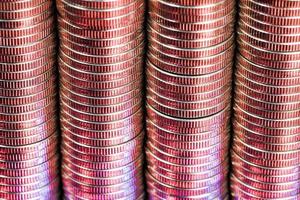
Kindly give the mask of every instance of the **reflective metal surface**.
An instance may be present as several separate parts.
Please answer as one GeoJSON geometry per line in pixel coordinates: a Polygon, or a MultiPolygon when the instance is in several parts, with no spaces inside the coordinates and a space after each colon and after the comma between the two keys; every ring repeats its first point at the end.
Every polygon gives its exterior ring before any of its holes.
{"type": "Polygon", "coordinates": [[[132,200],[144,198],[143,176],[143,143],[144,139],[142,102],[143,98],[142,83],[143,76],[144,40],[145,36],[143,28],[145,7],[145,2],[141,0],[112,1],[97,1],[57,0],[60,44],[59,58],[60,84],[61,125],[62,133],[62,172],[64,195],[65,199],[121,199],[132,200]]]}
{"type": "Polygon", "coordinates": [[[60,191],[59,187],[60,181],[58,176],[59,172],[58,157],[58,123],[57,87],[56,83],[57,77],[55,50],[56,43],[54,31],[53,2],[49,0],[40,0],[36,1],[4,1],[0,3],[0,122],[0,199],[58,199],[60,191]]]}
{"type": "Polygon", "coordinates": [[[233,30],[235,14],[235,2],[230,0],[206,1],[179,1],[149,0],[148,37],[149,43],[146,74],[147,80],[147,136],[146,153],[147,163],[146,176],[149,199],[228,199],[227,179],[228,171],[229,129],[231,90],[232,64],[234,44],[233,30]]]}
{"type": "Polygon", "coordinates": [[[231,150],[232,156],[233,171],[231,175],[231,191],[234,199],[299,199],[299,153],[300,149],[299,128],[299,104],[300,78],[299,74],[300,52],[299,23],[300,1],[283,1],[241,0],[239,5],[240,9],[238,27],[238,36],[239,52],[237,56],[237,66],[235,83],[234,120],[233,118],[234,133],[233,146],[231,150]]]}

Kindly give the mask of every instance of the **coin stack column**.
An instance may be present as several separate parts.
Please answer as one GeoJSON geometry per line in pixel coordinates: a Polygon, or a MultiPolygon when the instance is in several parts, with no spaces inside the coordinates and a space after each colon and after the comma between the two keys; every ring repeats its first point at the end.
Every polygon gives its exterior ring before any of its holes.
{"type": "Polygon", "coordinates": [[[258,0],[240,0],[240,15],[238,33],[239,52],[237,59],[236,84],[234,110],[234,138],[232,152],[233,171],[232,176],[232,194],[235,199],[300,199],[300,193],[300,78],[300,1],[276,0],[272,1],[258,0]]]}
{"type": "Polygon", "coordinates": [[[233,34],[235,2],[231,0],[207,0],[203,1],[185,0],[149,0],[149,19],[148,23],[149,49],[147,57],[147,142],[146,146],[147,166],[146,176],[147,180],[147,189],[150,199],[183,199],[187,198],[202,199],[226,199],[228,195],[228,175],[229,127],[231,92],[231,84],[234,41],[233,34]]]}
{"type": "Polygon", "coordinates": [[[100,1],[78,0],[58,0],[60,48],[59,63],[60,77],[60,92],[62,141],[63,167],[62,165],[63,186],[66,199],[126,199],[130,200],[143,199],[144,192],[143,183],[143,158],[142,147],[144,138],[143,125],[142,94],[144,43],[144,32],[143,28],[145,7],[144,0],[114,0],[100,1]]]}
{"type": "Polygon", "coordinates": [[[33,0],[29,1],[7,0],[2,0],[0,4],[0,199],[56,199],[59,192],[58,188],[59,184],[58,172],[59,172],[57,148],[58,115],[57,102],[55,40],[53,10],[53,1],[49,0],[33,0]]]}

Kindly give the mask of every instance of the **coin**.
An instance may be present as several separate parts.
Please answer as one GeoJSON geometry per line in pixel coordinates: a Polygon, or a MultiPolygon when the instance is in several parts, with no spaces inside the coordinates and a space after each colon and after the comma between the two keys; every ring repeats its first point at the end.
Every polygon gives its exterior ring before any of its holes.
{"type": "Polygon", "coordinates": [[[242,0],[240,4],[240,16],[238,24],[238,33],[239,53],[237,57],[236,84],[234,106],[233,128],[234,132],[233,144],[231,149],[233,169],[231,176],[231,189],[233,198],[251,199],[272,198],[298,199],[299,179],[294,174],[298,174],[299,168],[298,156],[299,146],[298,130],[299,124],[297,112],[299,108],[298,102],[299,78],[299,38],[296,31],[298,24],[297,20],[299,11],[298,2],[280,1],[271,2],[251,0],[242,0]]]}
{"type": "Polygon", "coordinates": [[[111,1],[101,2],[58,0],[58,2],[60,50],[59,49],[60,92],[62,143],[62,176],[65,199],[78,199],[142,199],[144,194],[143,179],[143,143],[144,135],[143,126],[142,93],[144,47],[145,41],[143,30],[143,26],[145,7],[145,2],[140,0],[111,1]]]}
{"type": "Polygon", "coordinates": [[[149,38],[149,47],[147,55],[147,66],[146,70],[147,88],[146,104],[147,116],[146,121],[147,135],[146,150],[147,168],[146,173],[147,189],[150,199],[204,199],[208,198],[221,199],[225,198],[228,192],[225,186],[227,182],[226,177],[229,171],[226,165],[228,161],[229,136],[229,123],[230,113],[228,109],[230,104],[231,78],[233,51],[233,31],[234,1],[203,1],[199,2],[183,1],[177,1],[151,0],[149,4],[148,34],[149,38]]]}

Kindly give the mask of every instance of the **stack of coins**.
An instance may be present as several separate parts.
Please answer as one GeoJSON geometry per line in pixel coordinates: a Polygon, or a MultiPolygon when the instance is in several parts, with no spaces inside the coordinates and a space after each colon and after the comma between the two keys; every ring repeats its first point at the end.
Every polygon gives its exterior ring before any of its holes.
{"type": "Polygon", "coordinates": [[[148,23],[149,47],[146,72],[147,76],[147,143],[146,147],[147,165],[146,177],[147,181],[147,189],[150,199],[224,199],[228,197],[227,181],[228,177],[229,124],[230,112],[232,65],[234,42],[233,35],[235,2],[231,0],[207,0],[203,1],[185,0],[150,0],[149,7],[149,19],[148,23]]]}
{"type": "Polygon", "coordinates": [[[58,0],[60,47],[59,63],[60,77],[60,92],[63,164],[62,168],[63,184],[66,199],[124,199],[128,200],[143,199],[144,192],[143,183],[143,155],[142,151],[144,135],[143,126],[142,94],[144,41],[144,32],[143,28],[145,7],[144,0],[113,0],[101,1],[79,0],[58,0]]]}
{"type": "Polygon", "coordinates": [[[53,1],[49,0],[2,0],[0,4],[0,199],[57,199],[59,191],[58,189],[59,183],[58,172],[59,172],[57,144],[58,119],[57,114],[57,102],[55,41],[53,11],[53,1]]]}
{"type": "Polygon", "coordinates": [[[237,58],[236,84],[234,108],[235,112],[234,123],[234,138],[232,152],[233,171],[232,176],[232,194],[235,199],[300,199],[300,194],[300,122],[300,19],[300,1],[276,0],[272,1],[258,0],[240,0],[240,15],[238,32],[239,54],[237,58]]]}

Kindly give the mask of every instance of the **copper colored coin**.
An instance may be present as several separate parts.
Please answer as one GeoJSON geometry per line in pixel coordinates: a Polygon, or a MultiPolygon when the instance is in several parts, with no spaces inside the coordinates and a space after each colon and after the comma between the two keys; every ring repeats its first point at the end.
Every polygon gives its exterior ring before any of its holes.
{"type": "Polygon", "coordinates": [[[35,7],[41,4],[50,1],[48,0],[35,0],[31,1],[25,0],[17,1],[19,0],[6,0],[2,2],[1,6],[1,10],[6,11],[4,12],[11,11],[22,10],[22,9],[35,7]]]}
{"type": "MultiPolygon", "coordinates": [[[[120,44],[118,44],[117,38],[114,40],[108,41],[110,40],[104,41],[92,41],[96,44],[90,45],[92,46],[88,48],[84,45],[88,42],[82,41],[82,39],[73,39],[69,36],[63,39],[63,45],[65,45],[77,51],[81,51],[82,53],[86,53],[94,55],[100,55],[104,56],[105,55],[109,55],[120,54],[120,53],[128,51],[136,46],[141,43],[144,39],[144,34],[142,33],[137,33],[137,35],[133,35],[134,39],[130,40],[131,38],[128,39],[131,41],[126,42],[120,41],[120,44]],[[115,47],[111,47],[111,42],[116,43],[115,47]],[[107,47],[99,48],[98,45],[103,47],[106,43],[107,47]],[[76,41],[77,42],[71,41],[71,40],[71,39],[76,41]]],[[[120,38],[125,40],[128,38],[120,38]]]]}
{"type": "Polygon", "coordinates": [[[40,198],[45,198],[45,197],[52,200],[56,199],[59,195],[60,192],[58,188],[60,183],[60,182],[58,178],[57,178],[47,185],[41,186],[40,188],[33,190],[30,192],[17,192],[13,193],[5,192],[0,192],[0,198],[9,199],[21,199],[40,198]]]}
{"type": "Polygon", "coordinates": [[[213,66],[214,64],[222,62],[227,61],[228,58],[232,59],[233,54],[232,49],[233,51],[234,46],[232,46],[228,49],[227,50],[216,55],[200,58],[193,58],[195,59],[189,58],[189,59],[181,57],[177,57],[173,55],[167,54],[151,46],[150,46],[148,51],[156,57],[158,57],[161,61],[175,65],[186,67],[213,66]]]}
{"type": "Polygon", "coordinates": [[[143,121],[142,98],[142,84],[144,44],[143,24],[144,18],[144,1],[136,0],[97,2],[60,0],[58,4],[60,35],[59,69],[61,76],[60,80],[61,88],[60,92],[62,143],[62,171],[64,194],[65,198],[87,199],[142,199],[144,194],[142,170],[143,121]]]}
{"type": "Polygon", "coordinates": [[[38,199],[42,198],[51,199],[55,199],[59,196],[58,159],[58,129],[57,102],[56,69],[54,56],[56,47],[54,29],[53,6],[53,2],[46,0],[37,0],[5,1],[1,3],[0,21],[0,33],[1,37],[0,42],[1,49],[0,54],[0,100],[0,166],[1,170],[0,186],[1,190],[0,195],[0,199],[38,199]]]}
{"type": "Polygon", "coordinates": [[[115,8],[105,9],[102,8],[98,10],[94,9],[90,9],[86,7],[79,6],[75,4],[70,3],[66,0],[62,0],[58,1],[57,6],[59,9],[63,9],[65,13],[66,12],[71,13],[78,16],[78,17],[82,17],[91,19],[104,18],[112,18],[124,15],[131,12],[136,9],[140,7],[143,3],[143,1],[139,0],[135,0],[123,6],[122,6],[115,8]]]}
{"type": "Polygon", "coordinates": [[[222,176],[228,173],[228,168],[217,168],[228,161],[228,125],[229,113],[227,109],[230,104],[231,78],[233,50],[233,11],[234,1],[203,1],[199,2],[183,1],[160,1],[150,1],[148,26],[149,34],[149,45],[147,66],[146,70],[147,86],[146,106],[147,114],[146,124],[148,135],[146,150],[147,170],[146,175],[149,199],[204,199],[208,198],[219,199],[226,199],[227,193],[227,180],[222,176]]]}
{"type": "MultiPolygon", "coordinates": [[[[151,38],[155,38],[156,41],[162,44],[170,45],[175,46],[178,48],[196,48],[194,49],[201,48],[207,46],[213,46],[223,42],[231,36],[231,32],[227,32],[224,34],[215,35],[213,34],[209,35],[209,33],[205,33],[207,34],[206,36],[204,32],[202,38],[196,39],[198,38],[193,38],[193,40],[184,38],[180,38],[175,36],[176,32],[174,30],[174,33],[169,30],[160,31],[160,32],[154,28],[155,26],[153,25],[153,28],[150,24],[148,27],[148,33],[151,38]]],[[[200,32],[198,36],[201,36],[200,32]]]]}
{"type": "Polygon", "coordinates": [[[196,29],[189,31],[181,30],[166,26],[160,23],[159,21],[158,21],[153,20],[149,21],[149,26],[150,26],[156,30],[157,30],[159,34],[163,34],[177,39],[181,38],[187,40],[196,40],[203,39],[206,37],[208,38],[218,36],[219,36],[226,33],[224,32],[230,31],[232,34],[233,28],[233,24],[231,23],[224,24],[223,26],[217,27],[213,29],[209,30],[196,29]]]}
{"type": "MultiPolygon", "coordinates": [[[[71,1],[73,3],[83,7],[94,9],[111,9],[116,8],[123,7],[135,1],[136,0],[128,0],[114,1],[103,1],[105,2],[99,1],[93,2],[85,0],[84,1],[80,0],[73,0],[75,1],[71,1]]],[[[70,1],[66,1],[69,2],[71,2],[70,1]]]]}
{"type": "Polygon", "coordinates": [[[141,27],[144,21],[140,21],[132,22],[123,27],[118,28],[114,29],[102,30],[103,31],[96,29],[83,29],[80,27],[72,23],[72,21],[68,21],[65,19],[59,16],[58,21],[63,33],[59,33],[63,35],[64,35],[64,31],[71,34],[72,35],[92,44],[93,44],[93,41],[91,40],[88,41],[88,39],[104,39],[108,40],[114,38],[125,37],[123,36],[129,35],[137,31],[142,31],[141,27]]]}
{"type": "Polygon", "coordinates": [[[3,20],[16,20],[21,19],[19,20],[26,18],[37,15],[47,10],[49,10],[51,9],[53,5],[51,1],[44,1],[43,3],[36,6],[35,6],[25,9],[19,11],[19,10],[10,11],[6,12],[2,10],[1,9],[1,13],[0,18],[3,20]]]}
{"type": "Polygon", "coordinates": [[[67,11],[61,7],[58,7],[58,10],[62,18],[64,18],[69,21],[71,21],[76,25],[82,27],[86,29],[91,29],[96,28],[104,30],[111,29],[115,29],[123,27],[129,24],[127,22],[131,23],[139,21],[143,21],[143,18],[144,4],[140,4],[142,5],[137,6],[135,10],[130,11],[125,14],[114,17],[106,18],[100,18],[80,17],[67,11]]]}
{"type": "MultiPolygon", "coordinates": [[[[243,0],[243,5],[247,5],[248,7],[252,7],[257,9],[258,10],[260,9],[258,8],[263,8],[264,12],[265,11],[267,10],[271,12],[265,12],[275,16],[277,12],[281,12],[280,13],[284,12],[286,14],[283,16],[296,16],[294,15],[287,14],[290,13],[296,14],[298,10],[300,5],[299,2],[295,1],[294,2],[286,1],[271,2],[267,1],[261,1],[261,3],[258,2],[260,1],[254,0],[249,1],[245,0],[245,1],[243,0]],[[286,9],[281,9],[284,8],[286,9]]],[[[280,16],[282,16],[282,14],[277,14],[280,16]]]]}
{"type": "MultiPolygon", "coordinates": [[[[226,190],[225,185],[225,184],[220,187],[216,185],[217,186],[213,186],[199,189],[200,188],[194,189],[183,189],[170,186],[162,183],[157,180],[148,173],[146,173],[146,176],[149,181],[148,183],[147,181],[148,191],[163,191],[169,195],[171,195],[179,197],[184,197],[188,196],[198,198],[204,198],[207,196],[212,196],[216,195],[216,196],[224,194],[226,190]]],[[[151,196],[151,192],[150,193],[151,196]]]]}
{"type": "Polygon", "coordinates": [[[235,4],[235,2],[231,0],[224,0],[226,1],[221,1],[217,4],[213,5],[213,4],[205,7],[183,6],[178,5],[170,3],[163,1],[154,1],[149,3],[150,11],[153,10],[163,17],[167,18],[168,19],[177,20],[181,22],[182,23],[205,22],[214,20],[223,16],[232,11],[233,8],[235,4]]]}
{"type": "Polygon", "coordinates": [[[52,10],[51,8],[49,13],[48,10],[42,12],[36,15],[33,15],[26,18],[24,18],[17,20],[3,20],[0,22],[0,26],[4,29],[15,29],[33,26],[40,23],[40,22],[44,21],[50,17],[52,17],[52,10]]]}
{"type": "Polygon", "coordinates": [[[162,25],[167,27],[169,28],[176,29],[182,31],[204,30],[210,30],[221,27],[229,23],[233,23],[232,22],[234,18],[235,14],[234,10],[231,11],[231,12],[219,18],[211,20],[210,23],[195,22],[193,23],[181,23],[181,21],[179,20],[173,20],[165,18],[157,13],[152,11],[149,12],[150,18],[158,22],[159,21],[162,25]]]}
{"type": "Polygon", "coordinates": [[[141,65],[142,54],[141,54],[137,56],[121,62],[109,64],[100,64],[102,65],[95,63],[94,65],[93,63],[81,62],[71,57],[70,57],[62,52],[60,52],[61,56],[60,54],[59,62],[63,62],[67,65],[72,66],[74,66],[72,67],[79,71],[83,71],[87,73],[89,72],[94,73],[108,73],[119,72],[130,68],[134,66],[135,65],[141,65]]]}

